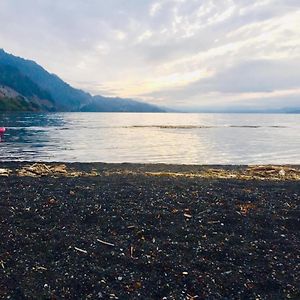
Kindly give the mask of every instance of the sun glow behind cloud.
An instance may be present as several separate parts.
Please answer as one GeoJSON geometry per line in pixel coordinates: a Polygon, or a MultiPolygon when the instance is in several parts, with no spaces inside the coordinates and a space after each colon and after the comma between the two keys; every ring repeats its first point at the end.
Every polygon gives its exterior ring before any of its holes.
{"type": "Polygon", "coordinates": [[[6,50],[18,55],[33,59],[75,86],[89,91],[94,94],[137,98],[172,107],[198,107],[236,105],[251,105],[259,107],[263,105],[276,106],[295,105],[296,98],[300,96],[300,4],[298,0],[268,0],[264,1],[228,0],[176,0],[146,1],[132,0],[124,1],[112,0],[108,2],[93,0],[89,1],[77,0],[71,1],[4,0],[0,1],[0,44],[6,50]],[[14,16],[17,12],[22,12],[16,21],[14,16]],[[15,22],[10,22],[14,18],[15,22]]]}

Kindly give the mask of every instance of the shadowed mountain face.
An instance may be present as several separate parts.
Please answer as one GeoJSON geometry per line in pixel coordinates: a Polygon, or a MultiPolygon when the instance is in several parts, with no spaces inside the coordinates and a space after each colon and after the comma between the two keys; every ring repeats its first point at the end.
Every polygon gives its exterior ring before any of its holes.
{"type": "Polygon", "coordinates": [[[27,76],[22,74],[18,69],[13,66],[0,64],[0,111],[14,111],[19,110],[24,111],[39,111],[43,110],[48,111],[53,111],[55,106],[53,99],[50,93],[42,89],[34,82],[27,76]]]}
{"type": "Polygon", "coordinates": [[[111,112],[136,112],[134,111],[143,112],[161,112],[164,111],[160,108],[156,106],[149,104],[136,101],[130,99],[118,98],[107,98],[100,96],[94,96],[92,102],[82,107],[81,111],[90,112],[96,111],[111,112]]]}
{"type": "Polygon", "coordinates": [[[48,72],[35,62],[11,55],[0,49],[0,111],[9,111],[13,110],[28,111],[61,111],[118,112],[162,112],[163,110],[153,105],[128,99],[113,98],[98,96],[93,97],[88,93],[72,87],[57,76],[48,72]]]}

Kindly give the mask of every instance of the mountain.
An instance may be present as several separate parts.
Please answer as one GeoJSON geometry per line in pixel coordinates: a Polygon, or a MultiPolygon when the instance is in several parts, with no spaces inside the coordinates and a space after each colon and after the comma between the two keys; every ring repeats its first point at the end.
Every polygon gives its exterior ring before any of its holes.
{"type": "Polygon", "coordinates": [[[136,111],[141,112],[160,112],[164,111],[160,108],[153,105],[128,99],[120,98],[107,98],[100,96],[94,96],[92,102],[82,107],[81,111],[90,112],[96,111],[111,112],[132,112],[136,111]]]}
{"type": "Polygon", "coordinates": [[[104,112],[162,112],[163,109],[153,105],[129,99],[113,98],[100,96],[93,96],[86,92],[72,87],[57,76],[48,72],[34,61],[28,60],[6,53],[4,50],[0,49],[0,111],[14,110],[31,111],[75,111],[104,112]]]}

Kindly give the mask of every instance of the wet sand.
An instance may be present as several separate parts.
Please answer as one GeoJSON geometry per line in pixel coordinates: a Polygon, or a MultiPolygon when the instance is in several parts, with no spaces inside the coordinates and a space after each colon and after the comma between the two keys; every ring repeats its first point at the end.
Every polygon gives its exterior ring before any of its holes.
{"type": "Polygon", "coordinates": [[[0,299],[23,299],[286,299],[300,299],[300,209],[300,188],[298,176],[299,166],[252,167],[242,166],[198,166],[107,164],[56,164],[36,165],[25,163],[2,163],[0,169],[0,299]]]}

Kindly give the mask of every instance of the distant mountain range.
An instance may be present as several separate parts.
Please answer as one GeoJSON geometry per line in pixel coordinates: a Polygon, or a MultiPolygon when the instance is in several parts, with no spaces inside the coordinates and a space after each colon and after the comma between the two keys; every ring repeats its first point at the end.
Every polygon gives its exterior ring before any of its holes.
{"type": "Polygon", "coordinates": [[[81,90],[72,87],[57,76],[48,72],[34,61],[28,60],[6,53],[4,50],[0,49],[0,111],[45,111],[52,112],[56,111],[95,112],[163,112],[163,109],[153,105],[129,99],[115,98],[99,96],[94,96],[81,90]]]}

